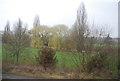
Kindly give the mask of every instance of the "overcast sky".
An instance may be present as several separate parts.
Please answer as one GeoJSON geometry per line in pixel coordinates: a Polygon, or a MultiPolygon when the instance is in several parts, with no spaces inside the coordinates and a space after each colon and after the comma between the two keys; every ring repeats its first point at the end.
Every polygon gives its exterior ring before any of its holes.
{"type": "Polygon", "coordinates": [[[36,14],[38,14],[40,18],[40,24],[42,25],[46,25],[51,26],[59,24],[64,24],[70,27],[72,26],[76,19],[76,13],[77,9],[82,1],[84,2],[86,9],[88,17],[88,22],[90,26],[94,21],[94,25],[105,26],[105,30],[108,30],[111,34],[111,36],[116,37],[117,37],[118,33],[118,1],[120,0],[0,0],[0,30],[4,30],[4,27],[7,21],[10,21],[11,27],[11,28],[13,27],[13,23],[20,18],[23,22],[28,24],[28,29],[31,29],[33,25],[33,21],[36,14]]]}

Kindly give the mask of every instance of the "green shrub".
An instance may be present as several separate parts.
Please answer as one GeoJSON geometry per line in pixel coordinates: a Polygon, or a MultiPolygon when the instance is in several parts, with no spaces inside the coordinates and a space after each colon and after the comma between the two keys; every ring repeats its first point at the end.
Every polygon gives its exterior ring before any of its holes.
{"type": "Polygon", "coordinates": [[[49,66],[49,68],[54,67],[55,67],[57,61],[56,60],[55,53],[55,49],[51,47],[44,46],[40,49],[42,50],[39,50],[38,55],[36,58],[37,62],[44,67],[45,71],[49,66]]]}

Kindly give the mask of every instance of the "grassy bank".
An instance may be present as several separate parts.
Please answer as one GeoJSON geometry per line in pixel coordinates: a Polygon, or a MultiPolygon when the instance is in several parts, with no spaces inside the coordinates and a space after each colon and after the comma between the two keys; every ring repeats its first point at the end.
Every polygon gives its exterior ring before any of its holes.
{"type": "MultiPolygon", "coordinates": [[[[62,68],[66,67],[64,68],[75,68],[75,63],[73,62],[74,56],[73,58],[73,53],[71,52],[60,51],[56,51],[56,55],[58,63],[57,61],[57,67],[59,68],[63,67],[62,68]]],[[[35,63],[36,62],[35,55],[37,55],[39,49],[37,48],[28,47],[24,49],[21,53],[19,59],[19,63],[29,62],[30,63],[35,63]]],[[[108,56],[109,62],[109,69],[114,71],[118,71],[117,68],[118,70],[117,64],[118,66],[118,59],[117,55],[114,54],[111,56],[112,55],[108,56]]],[[[12,60],[16,60],[16,59],[14,56],[12,59],[12,57],[9,51],[8,51],[3,48],[2,53],[2,59],[3,61],[7,61],[12,62],[12,60]]],[[[80,58],[77,56],[75,56],[76,60],[77,60],[81,59],[82,61],[82,56],[81,54],[80,58]]],[[[88,59],[90,59],[86,57],[86,61],[88,59]]],[[[88,56],[94,55],[92,54],[88,56]]]]}

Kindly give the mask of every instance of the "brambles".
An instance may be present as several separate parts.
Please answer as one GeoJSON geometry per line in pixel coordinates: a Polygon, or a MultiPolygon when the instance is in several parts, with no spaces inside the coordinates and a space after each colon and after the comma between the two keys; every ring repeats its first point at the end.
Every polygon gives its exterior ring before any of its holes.
{"type": "Polygon", "coordinates": [[[98,51],[96,55],[92,56],[88,62],[87,62],[86,66],[86,70],[87,72],[91,72],[95,70],[93,69],[96,69],[100,71],[100,70],[108,68],[108,63],[109,65],[108,59],[109,61],[108,56],[111,56],[109,55],[114,54],[114,51],[113,52],[110,50],[115,50],[113,49],[115,48],[108,46],[110,47],[107,46],[105,46],[101,48],[102,49],[98,51]]]}
{"type": "Polygon", "coordinates": [[[55,67],[57,61],[56,60],[55,53],[55,49],[51,47],[45,46],[44,45],[41,49],[40,51],[39,49],[38,56],[36,58],[37,62],[44,67],[45,71],[48,67],[50,68],[55,67]]]}
{"type": "Polygon", "coordinates": [[[96,56],[91,57],[90,61],[88,61],[88,63],[86,65],[86,70],[87,72],[91,72],[95,70],[94,69],[100,70],[105,67],[106,67],[106,59],[105,58],[107,57],[99,55],[94,55],[96,56]]]}

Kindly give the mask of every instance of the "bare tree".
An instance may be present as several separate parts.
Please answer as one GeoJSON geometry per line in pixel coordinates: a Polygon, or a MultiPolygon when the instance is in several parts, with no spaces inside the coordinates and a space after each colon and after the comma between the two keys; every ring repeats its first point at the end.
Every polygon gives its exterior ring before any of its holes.
{"type": "Polygon", "coordinates": [[[3,53],[5,53],[6,57],[6,62],[8,60],[8,56],[10,52],[6,51],[3,51],[5,49],[9,49],[8,46],[10,43],[11,38],[11,34],[12,34],[10,30],[10,24],[8,20],[6,24],[7,25],[5,25],[3,34],[2,35],[2,42],[3,42],[2,46],[3,48],[2,49],[3,53]],[[6,44],[7,44],[7,45],[6,46],[6,44]]]}
{"type": "Polygon", "coordinates": [[[10,32],[11,34],[10,29],[10,24],[8,20],[7,23],[5,26],[4,32],[2,36],[2,42],[4,43],[8,43],[9,40],[8,40],[10,37],[10,32]]]}
{"type": "Polygon", "coordinates": [[[81,3],[80,6],[77,11],[77,19],[73,26],[73,31],[72,32],[74,43],[76,46],[76,48],[77,52],[72,52],[72,58],[70,59],[72,59],[74,64],[76,65],[78,74],[79,74],[81,70],[84,71],[84,65],[86,61],[85,60],[85,48],[86,38],[87,38],[89,34],[89,30],[87,24],[87,16],[85,7],[84,3],[81,3]]]}
{"type": "Polygon", "coordinates": [[[23,25],[21,19],[19,19],[17,23],[14,25],[13,38],[13,39],[11,43],[12,48],[11,49],[14,57],[15,55],[16,57],[17,65],[19,61],[19,56],[21,52],[25,49],[25,45],[26,47],[28,43],[28,40],[26,40],[30,38],[29,37],[27,33],[26,34],[27,29],[23,27],[23,25]]]}
{"type": "MultiPolygon", "coordinates": [[[[15,23],[13,32],[10,33],[9,38],[6,38],[7,42],[8,40],[7,44],[6,44],[4,49],[6,49],[6,51],[10,51],[9,52],[14,59],[14,56],[16,56],[17,65],[19,61],[19,56],[21,52],[26,48],[24,47],[28,45],[28,42],[29,36],[26,31],[28,30],[25,28],[23,28],[23,25],[21,19],[19,19],[17,23],[15,23]]],[[[9,31],[11,30],[7,27],[5,27],[5,32],[6,30],[9,31]]],[[[7,26],[9,26],[8,24],[7,26]]]]}
{"type": "Polygon", "coordinates": [[[105,39],[105,44],[109,44],[108,45],[112,44],[112,37],[111,39],[110,35],[109,33],[105,39]]]}
{"type": "Polygon", "coordinates": [[[39,17],[40,16],[36,15],[33,23],[33,27],[37,27],[40,26],[40,22],[39,17]]]}
{"type": "Polygon", "coordinates": [[[76,47],[78,52],[82,52],[84,49],[84,42],[86,41],[84,41],[87,28],[87,17],[86,10],[83,2],[82,4],[81,2],[80,6],[77,11],[77,19],[74,25],[73,31],[75,39],[74,37],[75,44],[76,42],[76,47]]]}
{"type": "Polygon", "coordinates": [[[15,57],[14,59],[15,55],[16,56],[16,60],[18,65],[19,57],[20,53],[24,50],[24,48],[30,44],[30,40],[29,35],[27,32],[27,31],[26,27],[23,27],[23,23],[22,22],[20,18],[17,23],[14,24],[14,27],[13,31],[10,31],[10,25],[8,21],[7,24],[6,24],[4,32],[2,36],[3,40],[3,49],[4,51],[2,52],[6,54],[6,61],[9,55],[11,57],[9,59],[13,59],[12,61],[14,62],[15,57]]]}

